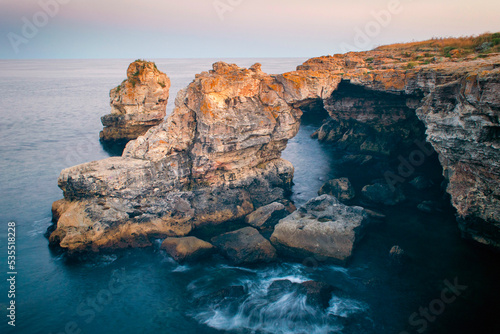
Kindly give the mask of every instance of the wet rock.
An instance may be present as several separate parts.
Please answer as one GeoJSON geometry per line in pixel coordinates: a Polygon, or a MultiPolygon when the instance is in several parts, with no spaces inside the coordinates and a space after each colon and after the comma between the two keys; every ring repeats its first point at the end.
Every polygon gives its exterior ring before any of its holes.
{"type": "Polygon", "coordinates": [[[406,258],[406,256],[405,252],[400,246],[396,245],[392,247],[389,253],[389,257],[392,265],[393,264],[400,265],[404,263],[406,258]]]}
{"type": "Polygon", "coordinates": [[[339,201],[343,202],[347,202],[351,200],[355,197],[355,192],[348,178],[339,178],[337,179],[333,179],[325,183],[321,188],[318,193],[320,195],[327,194],[336,197],[339,201]]]}
{"type": "Polygon", "coordinates": [[[416,176],[412,181],[411,179],[410,184],[419,190],[424,190],[429,188],[433,186],[434,184],[431,180],[423,176],[416,176]]]}
{"type": "Polygon", "coordinates": [[[120,85],[110,91],[111,106],[112,108],[111,113],[102,117],[101,120],[104,128],[100,133],[101,140],[106,141],[125,141],[135,139],[144,134],[152,127],[161,123],[166,115],[166,108],[169,96],[170,80],[166,74],[158,70],[153,62],[139,60],[130,64],[127,73],[127,79],[123,81],[120,85]]]}
{"type": "Polygon", "coordinates": [[[275,202],[265,206],[261,207],[247,216],[246,215],[245,222],[248,224],[258,229],[264,229],[273,228],[279,221],[281,219],[285,217],[289,214],[287,210],[283,204],[275,202]]]}
{"type": "Polygon", "coordinates": [[[311,281],[307,281],[300,284],[305,289],[307,298],[306,302],[311,305],[318,306],[324,309],[328,308],[329,304],[332,294],[336,289],[332,286],[326,283],[322,282],[311,281]]]}
{"type": "Polygon", "coordinates": [[[311,256],[321,256],[327,261],[345,264],[351,255],[356,244],[361,238],[368,221],[368,216],[362,207],[350,207],[341,203],[334,197],[327,195],[322,195],[309,201],[292,214],[281,220],[275,229],[271,237],[271,241],[278,251],[285,255],[301,259],[311,256]]]}
{"type": "Polygon", "coordinates": [[[166,238],[161,245],[161,249],[165,250],[176,261],[180,263],[187,262],[195,261],[212,254],[214,250],[214,246],[209,243],[195,237],[184,237],[180,238],[166,238]]]}
{"type": "Polygon", "coordinates": [[[385,183],[376,183],[374,184],[363,187],[362,192],[363,196],[370,202],[376,204],[381,204],[390,206],[398,204],[406,199],[400,187],[392,187],[385,183]]]}
{"type": "Polygon", "coordinates": [[[365,212],[367,213],[370,218],[370,220],[375,221],[382,221],[386,219],[386,215],[383,214],[379,212],[373,210],[367,209],[365,207],[365,212]]]}
{"type": "Polygon", "coordinates": [[[269,285],[267,297],[272,301],[279,299],[284,293],[294,292],[306,296],[306,303],[312,306],[324,309],[328,308],[330,300],[334,291],[338,290],[329,284],[323,282],[309,281],[297,283],[285,279],[283,280],[274,280],[270,286],[269,285]]]}
{"type": "Polygon", "coordinates": [[[236,264],[250,264],[275,261],[277,258],[275,249],[268,240],[263,237],[255,228],[247,227],[236,231],[231,232],[212,238],[212,243],[220,250],[223,255],[236,264]]]}

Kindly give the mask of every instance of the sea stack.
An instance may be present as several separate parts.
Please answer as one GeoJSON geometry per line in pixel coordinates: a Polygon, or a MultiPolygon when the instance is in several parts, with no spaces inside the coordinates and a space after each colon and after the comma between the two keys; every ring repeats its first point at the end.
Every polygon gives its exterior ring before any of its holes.
{"type": "Polygon", "coordinates": [[[106,142],[127,142],[145,134],[149,128],[161,123],[166,115],[166,108],[169,96],[170,80],[166,74],[158,70],[155,63],[142,60],[137,60],[129,65],[127,72],[127,78],[121,84],[110,91],[110,97],[111,113],[102,117],[101,121],[104,127],[100,134],[101,141],[106,142]]]}

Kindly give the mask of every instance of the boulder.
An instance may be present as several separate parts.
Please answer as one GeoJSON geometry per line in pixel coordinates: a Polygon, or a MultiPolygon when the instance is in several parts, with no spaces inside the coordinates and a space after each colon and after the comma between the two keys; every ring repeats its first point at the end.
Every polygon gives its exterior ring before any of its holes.
{"type": "Polygon", "coordinates": [[[285,255],[301,259],[312,256],[319,256],[334,263],[345,264],[350,257],[357,242],[362,238],[364,230],[368,222],[368,216],[362,207],[350,207],[341,203],[334,197],[327,195],[322,195],[309,201],[303,206],[293,213],[280,221],[276,227],[271,237],[271,241],[278,251],[285,255]]]}
{"type": "Polygon", "coordinates": [[[223,255],[236,264],[251,264],[264,262],[268,263],[276,260],[277,258],[276,251],[269,241],[260,234],[257,229],[251,227],[247,227],[233,232],[226,233],[216,237],[212,238],[212,243],[220,250],[223,255]]]}
{"type": "Polygon", "coordinates": [[[195,237],[189,236],[191,237],[171,238],[166,238],[161,245],[161,249],[165,250],[174,260],[181,263],[188,261],[195,261],[206,256],[210,255],[215,250],[214,246],[209,243],[195,237]]]}
{"type": "Polygon", "coordinates": [[[340,200],[338,201],[345,202],[352,200],[355,196],[355,192],[348,178],[339,178],[337,179],[333,179],[325,183],[320,189],[318,193],[320,195],[327,194],[335,197],[340,200]]]}
{"type": "Polygon", "coordinates": [[[398,204],[406,199],[400,187],[392,187],[385,183],[377,183],[365,186],[362,190],[362,193],[365,199],[374,204],[379,204],[386,205],[390,206],[398,204]]]}
{"type": "Polygon", "coordinates": [[[266,206],[261,207],[247,216],[246,215],[245,222],[255,228],[263,230],[264,229],[274,228],[274,227],[279,221],[281,219],[285,217],[289,214],[284,205],[278,202],[274,202],[266,206]]]}
{"type": "Polygon", "coordinates": [[[110,91],[111,107],[111,113],[102,117],[101,121],[104,127],[100,134],[101,140],[106,142],[113,141],[127,141],[135,139],[144,134],[152,127],[161,123],[166,115],[166,108],[169,96],[170,80],[166,74],[158,70],[154,63],[141,60],[137,60],[129,65],[127,72],[127,78],[121,84],[110,91]]]}

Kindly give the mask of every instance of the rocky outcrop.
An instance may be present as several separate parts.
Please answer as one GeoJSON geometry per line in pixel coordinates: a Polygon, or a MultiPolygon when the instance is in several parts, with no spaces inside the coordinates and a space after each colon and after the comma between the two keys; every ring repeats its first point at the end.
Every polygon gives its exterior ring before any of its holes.
{"type": "Polygon", "coordinates": [[[166,115],[166,108],[169,96],[170,80],[166,74],[159,71],[154,63],[141,60],[137,60],[129,65],[127,72],[127,79],[123,81],[120,85],[110,91],[111,108],[111,113],[102,117],[101,121],[104,127],[100,134],[101,141],[128,141],[136,138],[146,133],[148,129],[161,123],[166,115]]]}
{"type": "MultiPolygon", "coordinates": [[[[217,224],[245,217],[256,208],[278,201],[285,201],[286,193],[290,190],[293,174],[293,165],[279,158],[287,143],[298,131],[301,111],[293,106],[294,94],[286,94],[279,78],[262,73],[258,64],[247,70],[223,63],[215,63],[212,71],[202,73],[185,89],[178,93],[175,110],[166,121],[128,144],[122,156],[84,164],[63,170],[58,181],[65,199],[56,203],[57,228],[50,236],[50,242],[72,251],[94,250],[109,248],[151,245],[150,238],[185,236],[198,227],[208,224],[217,224]]],[[[302,91],[295,94],[310,94],[302,91]]]]}
{"type": "Polygon", "coordinates": [[[295,212],[281,220],[275,228],[270,240],[279,252],[286,256],[302,259],[312,256],[317,256],[336,263],[345,264],[349,259],[356,244],[362,237],[368,221],[368,216],[362,207],[350,207],[341,203],[334,197],[327,195],[323,195],[309,201],[295,212]]]}
{"type": "Polygon", "coordinates": [[[212,242],[222,253],[226,257],[235,264],[251,264],[263,262],[271,262],[277,259],[275,248],[271,245],[269,241],[262,236],[255,228],[247,227],[236,231],[227,233],[226,233],[217,237],[212,238],[212,242]]]}
{"type": "Polygon", "coordinates": [[[500,102],[500,62],[498,57],[481,67],[458,68],[453,79],[436,87],[425,99],[423,105],[417,111],[418,116],[426,124],[428,140],[438,153],[444,174],[449,183],[447,191],[451,196],[453,205],[457,210],[460,228],[464,236],[484,244],[500,249],[500,102]]]}
{"type": "Polygon", "coordinates": [[[174,260],[180,263],[196,261],[213,253],[215,249],[213,245],[200,239],[190,236],[192,237],[172,238],[167,238],[162,242],[161,249],[165,250],[174,260]]]}
{"type": "MultiPolygon", "coordinates": [[[[402,154],[414,160],[428,156],[420,141],[415,147],[415,139],[427,139],[439,156],[448,184],[447,190],[458,213],[461,228],[464,235],[484,244],[500,247],[499,186],[499,74],[500,55],[490,54],[482,58],[450,59],[437,56],[437,51],[413,55],[395,50],[378,49],[374,51],[314,58],[299,66],[296,71],[278,75],[269,75],[262,72],[258,64],[246,69],[223,63],[215,63],[212,71],[200,73],[189,86],[178,94],[174,111],[167,120],[128,144],[122,156],[72,167],[61,172],[59,184],[64,194],[64,200],[55,204],[57,227],[50,237],[51,242],[71,250],[79,250],[148,245],[151,237],[184,236],[204,224],[217,224],[244,217],[258,208],[277,201],[284,202],[293,177],[293,165],[279,158],[288,141],[297,133],[302,112],[312,105],[324,107],[330,117],[315,135],[320,140],[330,142],[360,157],[360,161],[369,161],[375,157],[397,157],[402,154]]],[[[392,181],[400,183],[409,181],[417,175],[403,175],[394,170],[392,181]]]]}

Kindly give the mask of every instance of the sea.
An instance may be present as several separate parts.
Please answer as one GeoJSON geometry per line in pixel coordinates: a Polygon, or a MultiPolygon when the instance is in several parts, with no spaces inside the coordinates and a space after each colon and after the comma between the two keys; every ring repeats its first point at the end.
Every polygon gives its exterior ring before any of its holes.
{"type": "MultiPolygon", "coordinates": [[[[129,249],[88,256],[77,260],[69,258],[62,252],[49,248],[46,232],[51,225],[51,203],[63,197],[56,180],[62,169],[82,163],[106,158],[117,153],[106,149],[99,143],[100,117],[110,112],[109,91],[126,78],[126,69],[133,59],[97,60],[0,60],[0,333],[47,334],[109,334],[166,333],[171,334],[210,333],[287,333],[302,334],[357,333],[397,334],[430,333],[500,333],[500,268],[498,255],[461,238],[449,199],[440,192],[422,194],[442,202],[442,210],[431,214],[419,211],[413,201],[381,209],[386,216],[385,221],[372,226],[358,246],[348,267],[336,266],[315,258],[304,262],[283,261],[272,264],[249,266],[233,266],[220,256],[195,264],[179,265],[158,247],[162,240],[157,240],[151,248],[129,249]],[[313,280],[329,283],[336,288],[326,308],[317,307],[306,302],[304,295],[287,288],[269,293],[269,288],[276,280],[288,280],[297,283],[313,280]],[[244,295],[219,299],[203,297],[236,286],[244,287],[244,295]],[[405,264],[395,265],[388,253],[395,244],[405,251],[405,264]],[[15,241],[8,233],[9,226],[15,226],[15,241]],[[15,259],[7,250],[15,242],[15,259]]],[[[304,117],[298,135],[290,141],[282,156],[293,163],[295,171],[292,199],[298,207],[317,195],[320,186],[332,177],[349,176],[354,182],[365,177],[338,166],[339,151],[310,137],[321,125],[322,119],[304,117]]],[[[266,73],[281,73],[293,70],[306,59],[298,58],[280,58],[240,59],[152,59],[172,80],[168,112],[172,112],[177,91],[187,86],[197,73],[211,69],[212,63],[221,60],[246,67],[259,62],[266,73]]]]}

